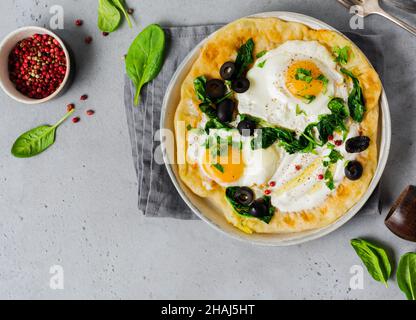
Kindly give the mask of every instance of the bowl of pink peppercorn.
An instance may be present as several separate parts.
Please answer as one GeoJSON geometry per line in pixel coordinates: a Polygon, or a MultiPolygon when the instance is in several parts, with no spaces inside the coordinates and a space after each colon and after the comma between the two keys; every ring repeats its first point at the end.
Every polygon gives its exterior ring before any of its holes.
{"type": "Polygon", "coordinates": [[[50,100],[57,96],[63,89],[68,82],[71,69],[70,57],[64,43],[56,34],[49,30],[41,27],[29,26],[15,30],[4,39],[0,45],[0,85],[5,92],[12,98],[19,102],[27,104],[39,104],[50,100]]]}

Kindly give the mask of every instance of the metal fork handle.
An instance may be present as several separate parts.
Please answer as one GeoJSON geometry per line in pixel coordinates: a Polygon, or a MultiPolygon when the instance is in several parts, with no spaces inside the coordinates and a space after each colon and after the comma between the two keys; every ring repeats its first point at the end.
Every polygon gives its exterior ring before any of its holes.
{"type": "Polygon", "coordinates": [[[416,36],[416,28],[403,21],[402,20],[391,15],[382,9],[380,7],[378,11],[377,9],[374,13],[382,16],[386,18],[395,23],[404,29],[416,36]]]}

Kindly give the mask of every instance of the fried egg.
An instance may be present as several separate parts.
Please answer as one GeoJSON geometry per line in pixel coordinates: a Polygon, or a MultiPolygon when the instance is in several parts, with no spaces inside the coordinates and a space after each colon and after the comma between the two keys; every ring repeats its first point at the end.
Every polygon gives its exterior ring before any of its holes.
{"type": "Polygon", "coordinates": [[[295,40],[286,42],[275,49],[269,51],[257,60],[247,74],[251,87],[245,92],[237,95],[239,112],[249,114],[263,119],[273,124],[301,132],[309,123],[317,121],[319,115],[331,113],[327,106],[331,98],[335,96],[346,99],[348,95],[348,88],[343,76],[329,51],[317,41],[301,41],[295,40]]]}
{"type": "Polygon", "coordinates": [[[212,129],[209,134],[200,129],[193,129],[188,134],[188,144],[187,155],[188,161],[199,166],[202,174],[206,179],[213,181],[223,187],[234,186],[260,186],[268,183],[278,166],[279,158],[279,154],[276,148],[272,147],[265,149],[252,150],[251,145],[251,138],[241,136],[237,130],[212,129]]]}

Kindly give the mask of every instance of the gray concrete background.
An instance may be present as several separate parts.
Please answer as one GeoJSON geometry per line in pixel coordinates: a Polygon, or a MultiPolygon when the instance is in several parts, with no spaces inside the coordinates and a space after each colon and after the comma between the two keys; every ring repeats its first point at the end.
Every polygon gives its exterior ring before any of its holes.
{"type": "MultiPolygon", "coordinates": [[[[28,25],[49,25],[49,7],[57,3],[65,9],[65,29],[59,32],[75,52],[79,71],[73,85],[65,95],[49,103],[38,106],[27,106],[15,102],[0,92],[0,274],[0,298],[72,299],[77,298],[199,298],[348,299],[402,299],[403,295],[392,280],[388,289],[364,275],[364,290],[351,290],[349,286],[351,265],[361,264],[349,244],[350,238],[363,237],[374,239],[390,248],[397,260],[402,253],[415,250],[415,245],[397,238],[383,226],[384,215],[358,216],[337,231],[319,240],[289,248],[272,248],[252,246],[229,239],[210,228],[202,222],[144,218],[137,211],[137,184],[134,172],[123,104],[123,62],[121,58],[140,29],[149,23],[157,22],[163,25],[186,25],[228,22],[245,15],[266,11],[283,10],[309,14],[340,29],[347,30],[349,15],[335,0],[292,1],[248,0],[207,1],[199,0],[128,0],[129,5],[135,8],[136,27],[130,31],[127,26],[106,38],[102,38],[95,25],[97,0],[6,0],[0,2],[0,39],[17,27],[28,25]],[[59,129],[56,144],[48,151],[35,158],[23,160],[12,158],[9,150],[16,137],[24,131],[43,123],[52,123],[60,118],[68,102],[77,102],[78,112],[83,117],[79,124],[66,123],[59,129]],[[57,264],[64,268],[65,290],[53,290],[49,288],[50,267],[57,264]],[[92,35],[95,39],[90,47],[82,42],[85,35],[92,35]],[[88,107],[96,110],[96,116],[88,118],[83,114],[88,107]],[[78,103],[79,96],[86,92],[90,98],[84,103],[78,103]],[[80,28],[73,26],[76,18],[84,19],[84,26],[80,28]]],[[[379,17],[371,17],[366,20],[365,32],[385,34],[388,40],[385,46],[385,85],[392,109],[393,127],[406,126],[414,133],[411,121],[416,115],[411,109],[415,96],[413,88],[416,65],[414,58],[416,39],[379,17]],[[396,109],[405,105],[410,118],[408,123],[399,123],[396,109]]],[[[414,177],[406,173],[416,165],[405,160],[416,152],[410,135],[393,136],[393,149],[384,179],[386,187],[383,196],[386,207],[404,187],[403,178],[408,183],[415,183],[414,177]],[[409,143],[405,154],[397,152],[399,143],[409,143]]],[[[415,16],[390,8],[393,12],[416,25],[415,16]]]]}

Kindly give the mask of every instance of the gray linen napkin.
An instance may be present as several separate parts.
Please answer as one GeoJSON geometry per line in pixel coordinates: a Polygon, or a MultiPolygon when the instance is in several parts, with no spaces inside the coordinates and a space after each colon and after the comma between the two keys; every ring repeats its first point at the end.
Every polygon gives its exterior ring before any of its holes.
{"type": "MultiPolygon", "coordinates": [[[[138,180],[138,207],[147,217],[168,217],[182,219],[198,219],[187,206],[181,198],[172,183],[164,165],[159,164],[154,161],[154,154],[160,143],[154,139],[156,133],[159,128],[160,115],[163,98],[171,77],[187,54],[201,41],[207,36],[223,25],[209,25],[207,26],[175,27],[164,28],[167,41],[167,52],[163,67],[158,77],[142,89],[141,102],[138,107],[134,107],[133,100],[135,89],[133,84],[126,76],[125,87],[125,107],[132,149],[133,160],[138,180]]],[[[381,35],[369,35],[363,36],[355,34],[346,33],[364,52],[381,75],[383,70],[382,39],[381,35]]],[[[379,194],[377,189],[360,213],[378,213],[379,194]]]]}

